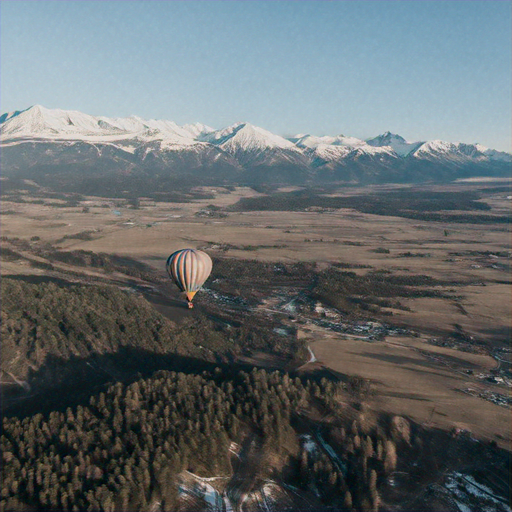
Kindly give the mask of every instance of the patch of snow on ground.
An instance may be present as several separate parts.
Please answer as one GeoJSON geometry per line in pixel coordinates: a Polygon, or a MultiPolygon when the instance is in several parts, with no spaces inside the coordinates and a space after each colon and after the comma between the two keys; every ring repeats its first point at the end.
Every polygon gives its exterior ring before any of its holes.
{"type": "Polygon", "coordinates": [[[207,504],[209,509],[216,511],[222,511],[222,504],[223,500],[215,488],[208,483],[198,483],[198,488],[197,488],[207,504]]]}
{"type": "Polygon", "coordinates": [[[309,358],[308,363],[312,363],[317,361],[317,359],[311,348],[309,346],[307,347],[310,354],[310,360],[309,358]]]}
{"type": "Polygon", "coordinates": [[[301,436],[304,440],[304,449],[309,453],[316,453],[318,449],[317,445],[314,440],[313,440],[311,435],[307,434],[301,436]]]}
{"type": "Polygon", "coordinates": [[[318,432],[317,434],[317,438],[320,443],[331,459],[339,468],[345,475],[347,471],[347,467],[345,463],[338,456],[334,450],[323,438],[318,432]]]}
{"type": "Polygon", "coordinates": [[[296,313],[297,307],[296,309],[295,301],[293,300],[291,301],[282,307],[282,309],[290,313],[296,313]]]}
{"type": "Polygon", "coordinates": [[[230,501],[228,497],[226,496],[223,497],[223,498],[225,506],[225,512],[234,512],[234,510],[230,501]]]}
{"type": "Polygon", "coordinates": [[[198,480],[202,482],[207,482],[214,481],[222,479],[226,479],[230,478],[226,476],[204,477],[201,477],[191,472],[186,470],[185,473],[186,473],[198,480]]]}
{"type": "Polygon", "coordinates": [[[219,496],[216,490],[209,484],[205,484],[206,489],[205,490],[205,500],[207,501],[208,505],[215,509],[217,508],[217,502],[219,498],[219,496]]]}
{"type": "Polygon", "coordinates": [[[493,490],[483,484],[478,483],[472,476],[456,472],[448,476],[445,486],[452,494],[462,512],[512,512],[511,507],[503,501],[505,499],[495,495],[493,490]],[[478,505],[474,504],[478,500],[478,505]]]}
{"type": "Polygon", "coordinates": [[[320,314],[325,312],[325,308],[323,307],[321,303],[317,302],[315,306],[315,312],[320,314]]]}
{"type": "Polygon", "coordinates": [[[237,443],[233,442],[231,442],[229,449],[230,452],[239,458],[240,458],[239,451],[240,453],[240,447],[237,443]]]}
{"type": "Polygon", "coordinates": [[[178,487],[178,493],[180,497],[185,497],[191,495],[193,495],[193,491],[187,486],[184,484],[180,484],[178,487]]]}
{"type": "Polygon", "coordinates": [[[263,487],[261,492],[263,497],[265,506],[267,510],[271,511],[274,510],[274,506],[277,500],[274,496],[272,488],[276,485],[271,483],[266,483],[263,487]]]}

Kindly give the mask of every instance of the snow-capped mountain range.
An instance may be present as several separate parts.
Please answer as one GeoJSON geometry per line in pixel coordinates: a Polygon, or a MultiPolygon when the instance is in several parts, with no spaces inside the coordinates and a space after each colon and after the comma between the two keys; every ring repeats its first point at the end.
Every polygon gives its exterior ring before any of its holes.
{"type": "Polygon", "coordinates": [[[2,143],[13,141],[19,143],[28,140],[39,140],[54,141],[75,140],[104,143],[132,141],[138,143],[160,140],[172,144],[188,146],[197,143],[196,138],[206,133],[213,131],[213,129],[199,123],[188,125],[182,127],[171,121],[159,120],[144,120],[136,116],[131,116],[127,118],[110,118],[102,116],[92,116],[76,111],[56,109],[49,109],[36,105],[26,110],[5,114],[0,117],[1,129],[0,139],[2,143]]]}
{"type": "Polygon", "coordinates": [[[193,172],[198,176],[208,174],[213,177],[243,176],[243,180],[296,182],[322,180],[347,181],[422,181],[434,179],[447,179],[468,175],[481,174],[502,175],[510,171],[512,155],[484,147],[479,144],[452,143],[438,140],[410,142],[400,136],[389,132],[366,140],[342,135],[330,136],[318,136],[302,134],[286,138],[247,123],[237,123],[219,130],[198,123],[181,126],[171,121],[161,120],[145,120],[139,117],[115,118],[88,115],[77,111],[45,108],[37,105],[24,110],[3,114],[0,118],[3,171],[9,173],[44,167],[48,176],[52,164],[83,167],[98,165],[106,172],[109,168],[133,175],[138,170],[158,169],[160,173],[166,170],[173,175],[193,172]]]}

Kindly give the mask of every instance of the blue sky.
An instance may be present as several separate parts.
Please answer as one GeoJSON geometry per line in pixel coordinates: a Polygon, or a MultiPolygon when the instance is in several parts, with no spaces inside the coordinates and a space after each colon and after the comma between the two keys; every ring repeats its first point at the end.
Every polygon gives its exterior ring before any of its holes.
{"type": "Polygon", "coordinates": [[[284,136],[298,133],[350,135],[366,139],[389,130],[412,140],[442,139],[447,141],[478,142],[497,149],[511,151],[512,72],[511,57],[511,1],[462,1],[402,0],[355,1],[229,0],[176,1],[96,0],[1,0],[0,108],[2,112],[23,109],[38,103],[50,108],[76,109],[92,115],[123,116],[135,114],[145,118],[171,119],[180,124],[199,121],[218,129],[238,121],[247,121],[284,136]]]}

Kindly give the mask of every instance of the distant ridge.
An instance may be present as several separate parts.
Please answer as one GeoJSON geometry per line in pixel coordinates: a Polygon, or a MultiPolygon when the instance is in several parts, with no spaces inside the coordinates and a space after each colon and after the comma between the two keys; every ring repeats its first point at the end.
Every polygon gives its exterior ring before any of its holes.
{"type": "Polygon", "coordinates": [[[217,130],[200,123],[181,126],[169,120],[145,120],[137,116],[122,118],[94,116],[71,110],[51,109],[36,105],[27,109],[4,114],[0,118],[0,141],[3,175],[50,182],[56,174],[67,179],[79,172],[82,182],[121,175],[144,178],[149,174],[164,177],[193,176],[197,183],[227,182],[248,183],[272,182],[290,184],[332,182],[348,182],[363,183],[443,181],[474,176],[510,176],[512,155],[476,144],[436,140],[428,141],[407,141],[402,136],[388,132],[366,140],[343,135],[317,137],[308,133],[285,138],[246,122],[239,123],[217,130]]]}

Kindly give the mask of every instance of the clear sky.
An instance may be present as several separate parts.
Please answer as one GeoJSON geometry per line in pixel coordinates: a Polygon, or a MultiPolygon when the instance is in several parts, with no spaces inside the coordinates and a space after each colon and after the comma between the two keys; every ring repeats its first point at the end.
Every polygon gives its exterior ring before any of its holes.
{"type": "Polygon", "coordinates": [[[88,114],[122,117],[134,114],[146,118],[169,119],[181,124],[199,121],[217,129],[244,120],[284,136],[299,133],[348,135],[367,138],[389,130],[411,140],[439,139],[483,144],[496,149],[511,151],[512,72],[511,1],[355,0],[318,1],[266,0],[241,1],[229,0],[144,1],[132,0],[1,0],[0,5],[1,24],[0,101],[1,112],[24,109],[32,105],[79,110],[88,114]]]}

